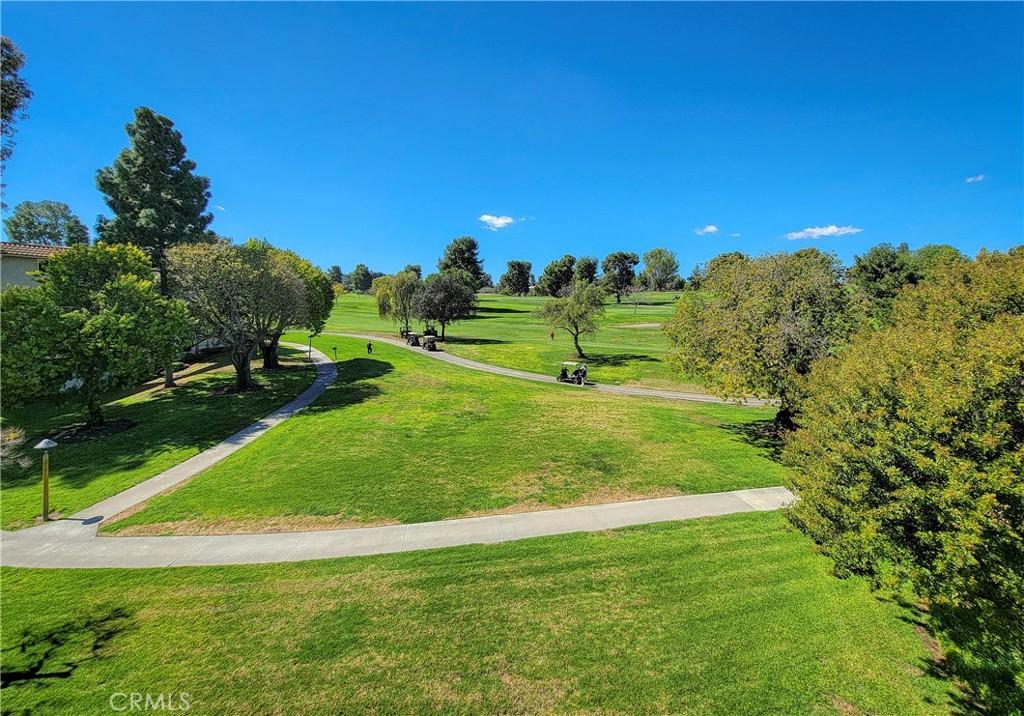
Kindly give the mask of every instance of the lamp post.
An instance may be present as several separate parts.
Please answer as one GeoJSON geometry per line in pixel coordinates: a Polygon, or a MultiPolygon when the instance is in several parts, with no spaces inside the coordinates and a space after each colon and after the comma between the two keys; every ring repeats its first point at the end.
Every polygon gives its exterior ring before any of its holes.
{"type": "Polygon", "coordinates": [[[53,448],[57,447],[57,443],[49,439],[44,439],[34,446],[34,449],[43,451],[42,462],[42,478],[43,494],[42,498],[43,504],[43,521],[49,521],[49,450],[53,448]]]}
{"type": "Polygon", "coordinates": [[[337,362],[337,348],[336,346],[332,346],[332,349],[334,354],[335,362],[337,362]]]}
{"type": "Polygon", "coordinates": [[[309,345],[307,358],[311,361],[311,355],[312,341],[313,335],[309,333],[308,337],[309,341],[309,345]]]}

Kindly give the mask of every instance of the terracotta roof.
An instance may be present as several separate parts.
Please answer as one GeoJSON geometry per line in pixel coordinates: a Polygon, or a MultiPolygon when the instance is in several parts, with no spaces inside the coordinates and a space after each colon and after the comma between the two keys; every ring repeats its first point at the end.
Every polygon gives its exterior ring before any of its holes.
{"type": "Polygon", "coordinates": [[[0,255],[28,258],[46,258],[56,252],[65,250],[69,247],[49,245],[30,244],[7,242],[2,242],[0,245],[0,255]]]}

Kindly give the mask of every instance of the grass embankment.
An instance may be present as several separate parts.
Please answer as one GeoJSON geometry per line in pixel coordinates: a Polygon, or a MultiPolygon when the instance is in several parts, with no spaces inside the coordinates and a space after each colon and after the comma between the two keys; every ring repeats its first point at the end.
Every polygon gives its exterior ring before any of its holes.
{"type": "MultiPolygon", "coordinates": [[[[137,390],[108,395],[103,410],[107,421],[130,420],[136,425],[126,431],[80,442],[62,444],[51,452],[51,513],[66,516],[152,477],[209,447],[289,401],[311,384],[315,372],[300,353],[282,349],[281,355],[293,365],[287,370],[263,372],[257,360],[255,376],[264,389],[244,394],[231,393],[235,372],[221,360],[193,364],[184,372],[177,388],[165,391],[159,379],[137,390]]],[[[3,529],[28,526],[41,516],[41,489],[40,458],[30,447],[61,428],[81,421],[81,417],[67,404],[43,403],[5,412],[4,422],[26,430],[25,452],[34,460],[30,468],[4,468],[0,496],[3,529]]]]}
{"type": "Polygon", "coordinates": [[[4,570],[3,668],[5,712],[64,714],[107,713],[112,692],[188,693],[192,713],[594,713],[753,714],[945,714],[951,711],[948,683],[937,678],[911,613],[871,595],[863,581],[833,579],[826,559],[814,554],[807,539],[787,528],[781,513],[750,513],[665,525],[388,556],[261,566],[148,570],[4,570]]]}
{"type": "Polygon", "coordinates": [[[313,344],[329,356],[337,347],[339,378],[314,405],[178,489],[154,499],[140,511],[106,528],[127,533],[212,533],[288,529],[308,529],[433,520],[491,512],[531,510],[564,505],[676,494],[713,492],[783,484],[783,469],[759,441],[756,431],[772,419],[772,410],[602,394],[574,386],[540,384],[469,370],[381,343],[369,357],[362,341],[322,335],[313,344]]]}
{"type": "MultiPolygon", "coordinates": [[[[606,314],[596,335],[582,337],[581,342],[586,353],[590,379],[598,382],[683,390],[702,390],[697,378],[683,378],[671,371],[664,357],[669,345],[660,325],[672,316],[678,292],[642,294],[642,305],[616,304],[613,298],[606,301],[606,314]]],[[[538,320],[532,313],[548,299],[541,297],[511,297],[483,294],[478,296],[479,310],[474,318],[449,327],[444,350],[456,355],[496,365],[555,376],[563,360],[577,360],[571,339],[564,331],[555,330],[555,340],[550,339],[551,328],[538,320]]],[[[396,335],[396,326],[378,317],[375,300],[371,295],[347,294],[340,297],[326,330],[337,332],[366,332],[396,335]]]]}

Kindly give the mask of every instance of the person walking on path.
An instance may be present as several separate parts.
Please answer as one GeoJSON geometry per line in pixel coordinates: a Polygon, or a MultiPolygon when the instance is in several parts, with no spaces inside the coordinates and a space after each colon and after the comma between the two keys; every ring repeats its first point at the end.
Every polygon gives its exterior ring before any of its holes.
{"type": "Polygon", "coordinates": [[[371,341],[367,341],[367,353],[368,355],[372,354],[373,350],[373,345],[371,341]]]}

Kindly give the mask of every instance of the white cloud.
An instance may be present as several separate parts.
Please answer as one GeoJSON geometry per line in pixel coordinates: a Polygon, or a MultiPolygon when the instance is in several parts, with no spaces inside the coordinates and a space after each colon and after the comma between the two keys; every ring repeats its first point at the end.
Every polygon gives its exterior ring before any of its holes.
{"type": "Polygon", "coordinates": [[[965,183],[971,184],[972,183],[977,183],[982,181],[986,178],[986,174],[977,174],[979,175],[970,176],[965,179],[965,183]]]}
{"type": "Polygon", "coordinates": [[[709,224],[701,228],[694,229],[695,234],[700,235],[713,234],[718,233],[720,229],[715,224],[709,224]]]}
{"type": "Polygon", "coordinates": [[[860,233],[864,229],[850,225],[844,226],[838,226],[833,224],[828,226],[810,227],[797,231],[786,233],[785,237],[790,240],[807,239],[816,239],[826,237],[834,237],[860,233]]]}
{"type": "Polygon", "coordinates": [[[224,212],[226,211],[225,207],[224,207],[220,205],[214,205],[214,208],[222,212],[224,212]]]}
{"type": "Polygon", "coordinates": [[[497,216],[489,214],[483,214],[477,218],[484,224],[486,228],[492,231],[497,231],[507,227],[515,223],[516,220],[510,216],[497,216]]]}
{"type": "Polygon", "coordinates": [[[741,236],[741,233],[737,232],[735,232],[730,234],[730,237],[736,238],[741,236]]]}

